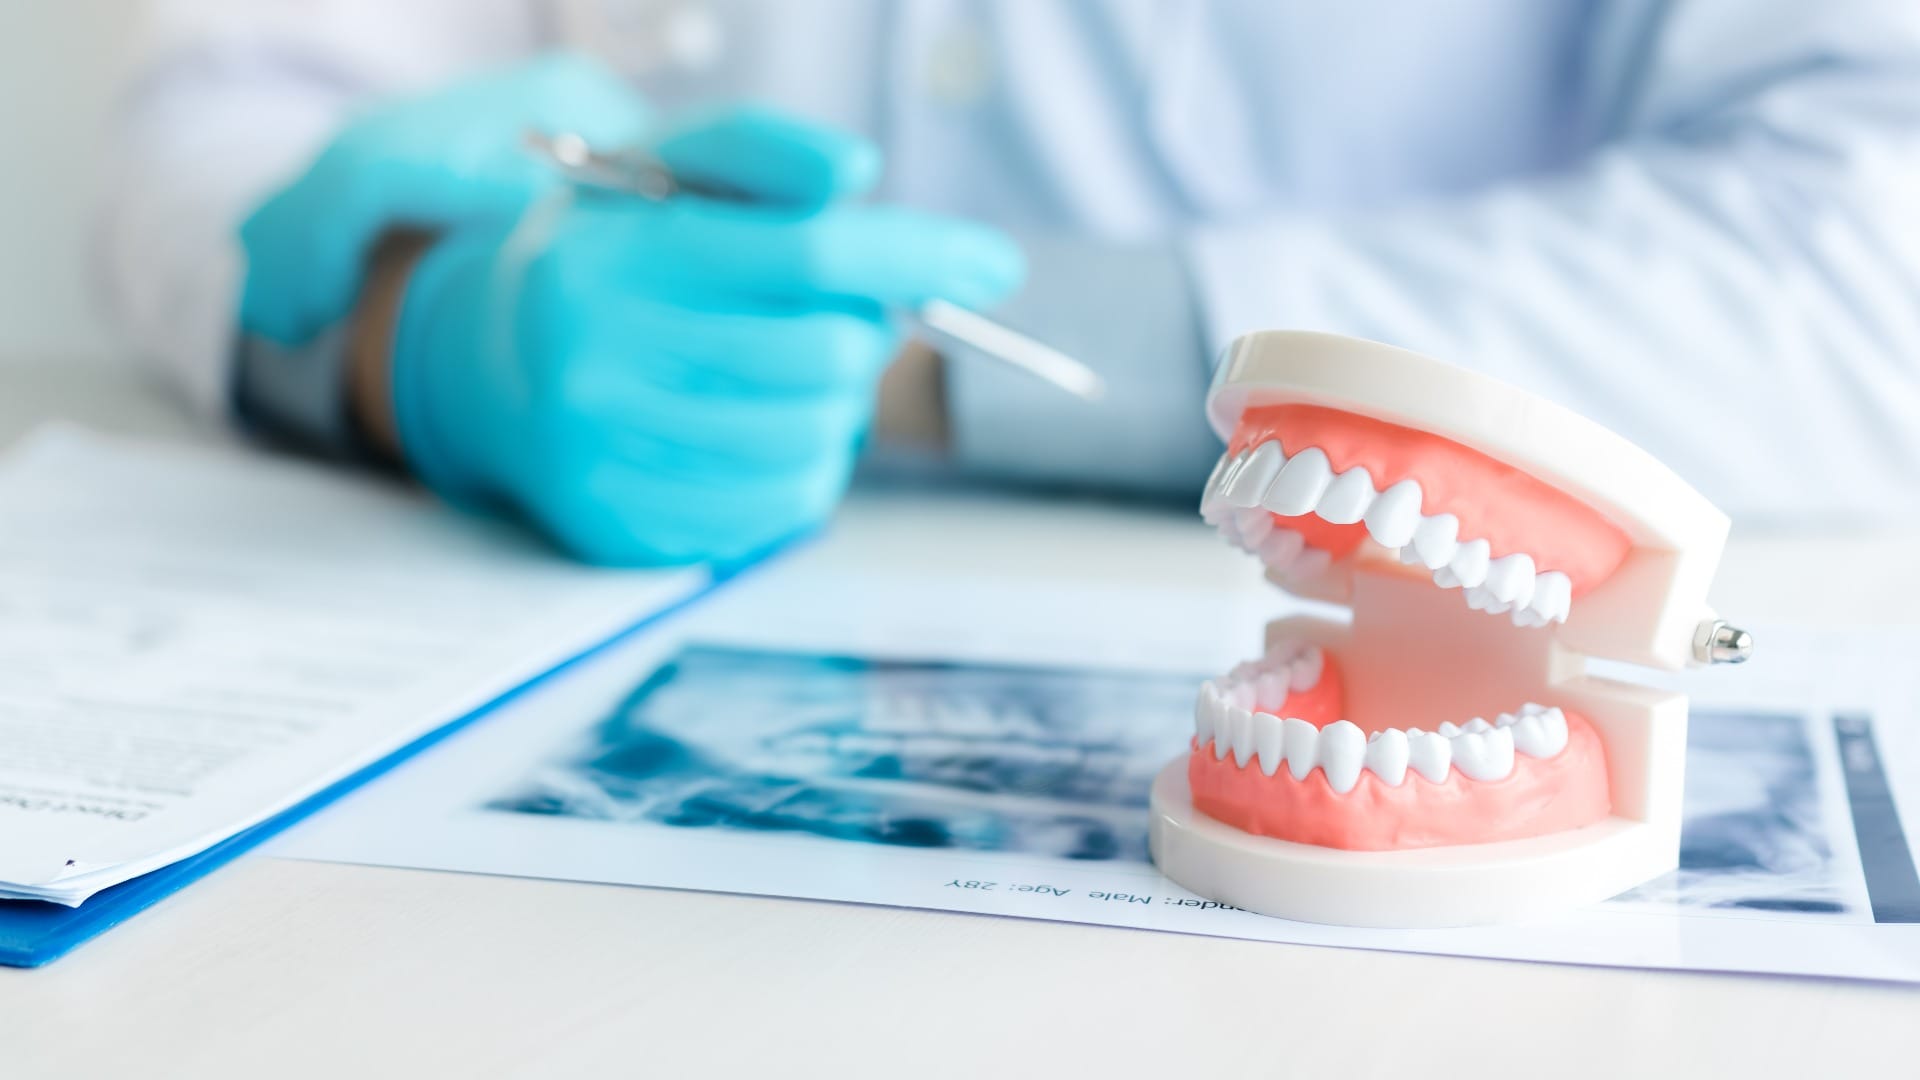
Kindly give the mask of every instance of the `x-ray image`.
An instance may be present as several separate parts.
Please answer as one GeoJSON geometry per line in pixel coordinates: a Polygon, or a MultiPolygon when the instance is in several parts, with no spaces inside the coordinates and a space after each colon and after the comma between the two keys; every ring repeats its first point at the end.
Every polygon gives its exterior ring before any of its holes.
{"type": "Polygon", "coordinates": [[[1627,894],[1623,899],[1671,901],[1687,906],[1832,915],[1846,912],[1848,891],[1838,877],[1820,796],[1818,764],[1804,718],[1798,716],[1697,712],[1691,717],[1680,869],[1627,894]]]}
{"type": "MultiPolygon", "coordinates": [[[[491,809],[612,821],[794,833],[881,845],[1015,852],[1088,860],[1147,861],[1147,796],[1153,775],[1188,738],[1197,676],[888,660],[688,647],[639,687],[575,754],[544,766],[489,805],[491,809]]],[[[1824,820],[1819,766],[1806,722],[1799,716],[1696,711],[1692,717],[1682,864],[1677,872],[1622,897],[1627,900],[1829,918],[1846,912],[1851,895],[1829,841],[1834,823],[1824,820]]]]}
{"type": "Polygon", "coordinates": [[[614,820],[804,833],[876,844],[1021,852],[1081,859],[1147,861],[1145,810],[1150,779],[1180,741],[1199,677],[845,658],[691,647],[655,674],[601,725],[584,757],[540,770],[524,787],[492,803],[493,808],[614,820]]]}

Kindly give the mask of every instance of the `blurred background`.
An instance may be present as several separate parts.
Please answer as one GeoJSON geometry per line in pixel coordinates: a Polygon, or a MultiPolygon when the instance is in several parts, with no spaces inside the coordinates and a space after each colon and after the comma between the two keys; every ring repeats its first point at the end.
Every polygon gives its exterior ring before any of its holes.
{"type": "Polygon", "coordinates": [[[91,292],[87,264],[89,215],[98,187],[107,113],[128,59],[136,0],[18,0],[0,5],[0,129],[9,141],[0,175],[0,321],[0,365],[51,363],[98,366],[111,362],[113,351],[107,322],[91,292]]]}
{"type": "MultiPolygon", "coordinates": [[[[1459,363],[1572,407],[1664,460],[1744,525],[1920,520],[1920,0],[1690,0],[1480,0],[1445,9],[1393,0],[1218,3],[718,0],[175,0],[176,31],[143,84],[130,86],[141,0],[17,0],[0,5],[0,128],[11,140],[0,176],[0,439],[46,417],[214,430],[220,414],[296,444],[352,442],[342,425],[383,408],[333,405],[345,382],[251,344],[268,338],[337,361],[318,331],[346,324],[322,302],[378,278],[387,298],[406,277],[367,274],[363,252],[469,196],[448,131],[519,134],[526,123],[489,96],[555,49],[613,78],[577,77],[563,127],[634,113],[630,143],[743,99],[874,140],[882,163],[873,200],[921,213],[882,225],[999,232],[995,251],[1024,250],[1032,267],[1022,288],[976,266],[936,267],[1007,325],[1099,366],[1112,392],[1097,411],[937,339],[946,355],[870,342],[879,357],[855,370],[890,371],[872,441],[834,440],[834,475],[847,473],[862,444],[985,482],[1189,502],[1219,449],[1203,418],[1206,363],[1239,333],[1283,326],[1385,341],[1459,363]],[[418,123],[311,183],[287,182],[378,99],[418,123]],[[118,330],[105,309],[94,228],[110,217],[118,330]],[[101,195],[116,137],[134,157],[104,216],[101,195]],[[233,224],[275,205],[281,211],[242,246],[233,224]],[[355,203],[367,194],[408,209],[391,222],[355,203]],[[124,100],[146,104],[117,132],[109,121],[124,100]],[[315,259],[313,245],[346,245],[350,258],[315,259]],[[162,412],[178,398],[199,403],[198,418],[162,412]],[[257,311],[230,311],[242,277],[257,311]],[[137,352],[152,387],[123,378],[137,352]]],[[[580,327],[609,326],[632,298],[608,274],[582,272],[529,362],[566,367],[580,327]]],[[[490,395],[454,347],[376,350],[375,400],[396,385],[384,368],[457,371],[447,385],[490,395]]],[[[634,342],[621,363],[645,369],[653,354],[713,347],[728,361],[781,353],[791,341],[727,348],[680,329],[634,342]]],[[[476,461],[521,435],[467,424],[484,413],[449,390],[433,397],[476,461]]],[[[890,257],[946,250],[912,231],[841,253],[897,286],[890,257]]],[[[468,334],[498,305],[478,295],[433,311],[435,330],[468,334]]],[[[727,285],[701,309],[748,315],[756,300],[727,285]]],[[[877,396],[865,383],[844,391],[864,410],[877,396]]]]}

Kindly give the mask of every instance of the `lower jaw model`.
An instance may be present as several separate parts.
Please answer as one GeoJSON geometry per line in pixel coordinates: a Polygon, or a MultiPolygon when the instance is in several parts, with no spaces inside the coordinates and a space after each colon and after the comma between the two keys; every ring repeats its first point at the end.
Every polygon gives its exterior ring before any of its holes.
{"type": "Polygon", "coordinates": [[[1273,332],[1242,337],[1228,352],[1208,401],[1210,420],[1229,444],[1204,491],[1201,513],[1231,543],[1259,557],[1271,581],[1302,596],[1351,606],[1351,623],[1299,617],[1270,623],[1263,653],[1199,687],[1190,752],[1164,769],[1153,790],[1154,858],[1172,879],[1210,898],[1271,915],[1337,924],[1412,927],[1477,924],[1524,918],[1610,897],[1677,865],[1686,717],[1684,696],[1586,675],[1588,656],[1666,668],[1746,659],[1751,639],[1712,616],[1704,599],[1728,529],[1727,519],[1663,465],[1595,423],[1502,383],[1400,349],[1322,334],[1273,332]]]}

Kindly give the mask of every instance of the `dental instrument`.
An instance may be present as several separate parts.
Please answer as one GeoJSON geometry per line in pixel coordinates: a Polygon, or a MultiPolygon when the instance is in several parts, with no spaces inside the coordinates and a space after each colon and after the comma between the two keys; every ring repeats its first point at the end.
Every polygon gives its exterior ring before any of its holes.
{"type": "MultiPolygon", "coordinates": [[[[752,202],[752,195],[735,188],[677,175],[661,160],[643,149],[601,150],[574,132],[549,133],[531,129],[524,133],[524,147],[555,167],[574,186],[600,192],[662,202],[683,194],[731,202],[752,202]]],[[[1041,379],[1087,402],[1098,401],[1106,393],[1103,377],[1082,362],[958,304],[936,298],[923,303],[912,314],[922,326],[1041,379]]]]}

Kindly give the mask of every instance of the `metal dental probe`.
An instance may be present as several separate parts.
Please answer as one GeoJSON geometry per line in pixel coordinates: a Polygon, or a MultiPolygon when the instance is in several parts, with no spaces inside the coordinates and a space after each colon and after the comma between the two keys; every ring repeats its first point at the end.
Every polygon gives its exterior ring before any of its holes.
{"type": "MultiPolygon", "coordinates": [[[[639,149],[599,150],[575,133],[551,134],[531,129],[524,134],[524,146],[550,163],[576,187],[663,202],[682,193],[732,202],[754,202],[750,193],[728,187],[679,177],[655,156],[639,149]]],[[[919,323],[933,331],[1037,377],[1084,400],[1097,402],[1105,393],[1105,382],[1097,372],[1078,360],[962,306],[940,299],[926,301],[913,314],[919,323]]]]}

